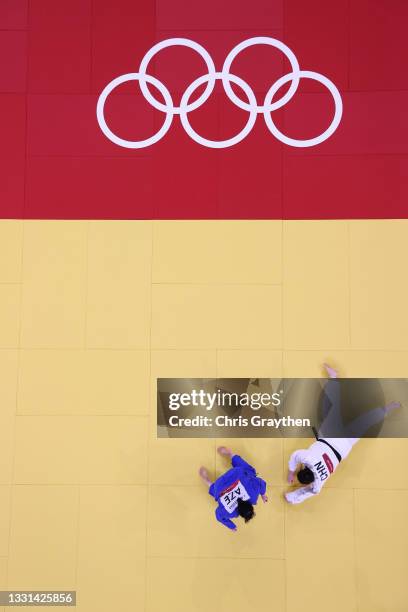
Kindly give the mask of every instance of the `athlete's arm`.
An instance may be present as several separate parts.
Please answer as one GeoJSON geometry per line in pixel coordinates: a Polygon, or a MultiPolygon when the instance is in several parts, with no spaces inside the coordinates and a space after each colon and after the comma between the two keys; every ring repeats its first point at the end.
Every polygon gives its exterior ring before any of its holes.
{"type": "Polygon", "coordinates": [[[310,486],[302,487],[297,489],[293,491],[288,492],[284,495],[289,504],[299,504],[303,502],[307,499],[315,495],[315,494],[310,486]]]}
{"type": "Polygon", "coordinates": [[[307,458],[307,451],[303,449],[302,450],[298,450],[293,453],[292,454],[289,460],[288,465],[289,470],[288,475],[288,482],[293,482],[295,472],[299,464],[304,464],[307,458]]]}
{"type": "Polygon", "coordinates": [[[289,470],[288,473],[288,477],[287,479],[289,484],[293,483],[295,475],[295,471],[289,470]]]}
{"type": "Polygon", "coordinates": [[[258,477],[257,476],[257,480],[259,484],[259,488],[260,494],[262,497],[262,499],[265,495],[267,486],[265,481],[262,478],[258,477]]]}
{"type": "Polygon", "coordinates": [[[217,508],[215,512],[215,513],[217,520],[229,529],[234,531],[238,530],[235,524],[224,514],[222,508],[218,507],[217,508]]]}

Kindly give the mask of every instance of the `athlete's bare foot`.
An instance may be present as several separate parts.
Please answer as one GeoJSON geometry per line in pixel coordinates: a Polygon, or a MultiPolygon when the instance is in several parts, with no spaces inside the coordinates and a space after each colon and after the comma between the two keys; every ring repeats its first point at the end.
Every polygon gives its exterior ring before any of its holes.
{"type": "Polygon", "coordinates": [[[203,481],[209,486],[212,484],[211,479],[210,481],[209,475],[207,470],[203,465],[199,470],[199,474],[203,481]]]}
{"type": "Polygon", "coordinates": [[[222,456],[229,457],[231,458],[233,455],[232,451],[228,448],[224,446],[221,446],[217,448],[218,453],[222,456]]]}
{"type": "Polygon", "coordinates": [[[329,377],[330,378],[334,378],[334,379],[338,377],[338,373],[337,370],[336,370],[328,365],[328,364],[325,363],[323,364],[329,377]]]}
{"type": "Polygon", "coordinates": [[[400,402],[392,402],[383,407],[386,415],[387,415],[392,411],[402,406],[400,402]]]}

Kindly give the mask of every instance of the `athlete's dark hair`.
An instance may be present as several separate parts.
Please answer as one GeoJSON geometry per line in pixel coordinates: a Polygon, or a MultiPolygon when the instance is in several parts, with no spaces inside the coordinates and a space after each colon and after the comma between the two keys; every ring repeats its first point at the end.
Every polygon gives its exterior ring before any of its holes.
{"type": "Polygon", "coordinates": [[[315,478],[313,473],[311,469],[307,467],[305,467],[298,472],[297,477],[299,482],[306,485],[311,483],[313,482],[315,478]]]}
{"type": "Polygon", "coordinates": [[[238,498],[238,511],[240,516],[244,518],[246,522],[250,521],[255,515],[254,507],[253,507],[252,503],[248,500],[244,500],[240,498],[238,498]]]}

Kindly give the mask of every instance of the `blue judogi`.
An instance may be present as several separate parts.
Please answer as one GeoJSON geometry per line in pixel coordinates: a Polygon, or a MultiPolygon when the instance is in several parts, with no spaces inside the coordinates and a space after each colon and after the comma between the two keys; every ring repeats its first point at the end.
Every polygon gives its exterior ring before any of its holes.
{"type": "Polygon", "coordinates": [[[257,476],[255,469],[238,455],[232,456],[232,468],[216,480],[209,488],[209,494],[219,503],[215,513],[217,520],[233,531],[236,527],[234,523],[231,519],[239,516],[237,505],[238,498],[249,500],[254,505],[256,505],[259,495],[264,495],[266,491],[266,482],[257,476]]]}

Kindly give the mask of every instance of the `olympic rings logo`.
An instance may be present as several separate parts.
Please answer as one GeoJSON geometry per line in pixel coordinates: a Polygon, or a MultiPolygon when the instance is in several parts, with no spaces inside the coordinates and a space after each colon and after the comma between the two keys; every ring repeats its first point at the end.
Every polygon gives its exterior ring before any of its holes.
{"type": "Polygon", "coordinates": [[[206,147],[219,149],[234,146],[245,138],[251,131],[259,114],[263,115],[267,128],[278,140],[287,145],[295,147],[312,147],[324,142],[335,132],[341,120],[343,108],[341,95],[335,85],[326,77],[316,72],[301,70],[297,59],[292,50],[279,40],[269,37],[254,37],[243,41],[234,47],[226,58],[221,72],[216,71],[213,60],[204,47],[192,40],[184,38],[173,38],[162,41],[153,46],[142,59],[138,72],[125,74],[113,79],[103,90],[99,97],[97,105],[97,120],[102,131],[108,139],[119,146],[131,149],[136,149],[148,147],[160,141],[170,129],[174,116],[178,115],[187,134],[196,142],[206,147]],[[272,112],[288,103],[296,92],[301,78],[311,79],[320,83],[328,89],[334,99],[335,111],[331,124],[323,133],[313,138],[302,140],[291,138],[282,133],[274,123],[272,112]],[[107,98],[115,88],[128,81],[138,81],[143,96],[154,108],[165,114],[164,122],[156,134],[146,139],[137,141],[125,140],[114,133],[107,124],[104,113],[104,109],[107,98]],[[231,72],[231,65],[240,52],[254,45],[268,45],[279,49],[290,62],[291,72],[279,78],[268,90],[262,105],[259,105],[252,89],[245,81],[231,72]],[[188,113],[197,109],[205,103],[212,94],[217,80],[221,80],[225,93],[233,104],[249,113],[247,123],[239,133],[229,139],[218,141],[210,140],[197,133],[192,127],[188,118],[188,113]],[[196,51],[203,59],[207,68],[207,73],[193,81],[184,92],[179,106],[174,105],[170,92],[164,84],[147,72],[149,63],[156,54],[164,49],[173,46],[184,46],[196,51]],[[285,94],[279,99],[274,101],[275,95],[282,86],[290,82],[290,86],[285,94]],[[148,85],[153,85],[163,97],[164,103],[157,100],[152,94],[148,85]],[[194,92],[205,83],[206,86],[202,94],[194,101],[190,101],[194,92]],[[232,88],[231,83],[239,87],[246,97],[245,101],[238,97],[232,88]]]}

